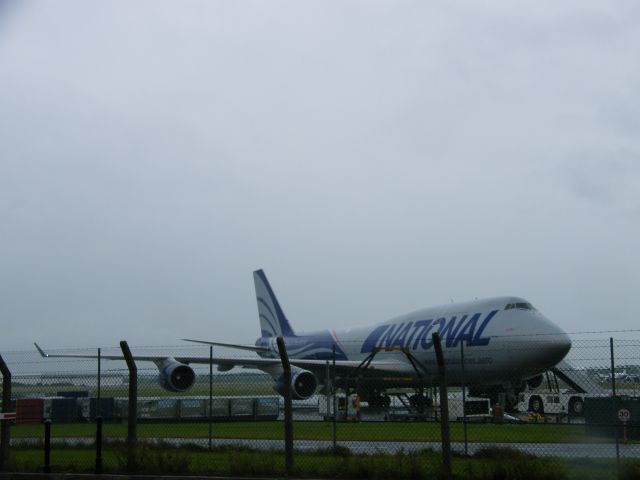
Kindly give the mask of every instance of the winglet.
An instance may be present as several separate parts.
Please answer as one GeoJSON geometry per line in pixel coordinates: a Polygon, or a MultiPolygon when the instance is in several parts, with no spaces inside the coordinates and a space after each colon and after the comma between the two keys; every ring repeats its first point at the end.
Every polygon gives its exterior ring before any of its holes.
{"type": "Polygon", "coordinates": [[[50,356],[38,345],[38,344],[34,342],[34,344],[36,348],[42,357],[44,357],[45,358],[50,356]]]}

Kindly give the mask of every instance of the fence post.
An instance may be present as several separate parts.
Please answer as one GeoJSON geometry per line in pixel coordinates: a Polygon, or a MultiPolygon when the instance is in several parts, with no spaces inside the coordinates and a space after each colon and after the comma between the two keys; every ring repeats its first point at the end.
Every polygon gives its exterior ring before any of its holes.
{"type": "MultiPolygon", "coordinates": [[[[327,407],[327,411],[328,409],[331,396],[330,391],[331,379],[330,364],[329,360],[326,360],[325,364],[326,368],[325,375],[325,400],[327,407]]],[[[326,421],[326,416],[325,419],[326,421]]]]}
{"type": "Polygon", "coordinates": [[[285,439],[285,467],[287,475],[291,475],[293,464],[293,430],[292,407],[291,378],[291,369],[285,344],[282,336],[277,336],[277,344],[283,368],[284,409],[285,439]]]}
{"type": "Polygon", "coordinates": [[[448,479],[452,476],[451,455],[451,451],[449,425],[448,392],[447,391],[445,362],[440,338],[438,332],[432,333],[432,339],[436,354],[436,358],[438,367],[438,375],[440,395],[440,407],[441,413],[440,417],[442,444],[442,451],[444,472],[448,479]]]}
{"type": "Polygon", "coordinates": [[[128,407],[128,412],[127,445],[128,451],[127,466],[128,470],[132,471],[136,469],[137,425],[137,368],[127,342],[123,340],[119,343],[127,364],[129,372],[128,407]]]}
{"type": "Polygon", "coordinates": [[[97,357],[97,400],[96,413],[96,417],[102,416],[101,409],[101,348],[98,348],[97,357]]]}
{"type": "Polygon", "coordinates": [[[614,428],[615,436],[616,463],[618,471],[618,474],[620,474],[620,455],[619,436],[618,419],[617,417],[618,403],[616,391],[615,366],[614,347],[614,342],[613,337],[610,337],[610,356],[611,374],[612,396],[612,401],[614,406],[613,410],[613,414],[614,418],[612,419],[614,428]]]}
{"type": "Polygon", "coordinates": [[[337,445],[337,410],[336,387],[336,346],[337,345],[333,344],[332,351],[332,368],[332,395],[333,417],[332,421],[333,439],[333,448],[335,453],[337,445]]]}
{"type": "Polygon", "coordinates": [[[463,420],[464,442],[464,447],[465,455],[468,455],[468,432],[467,423],[466,400],[465,370],[464,342],[465,341],[460,341],[461,357],[461,375],[463,407],[463,420]]]}
{"type": "Polygon", "coordinates": [[[102,451],[102,446],[103,434],[102,432],[103,420],[101,416],[96,417],[96,449],[95,472],[97,474],[101,474],[103,466],[102,451]]]}
{"type": "Polygon", "coordinates": [[[210,346],[209,351],[209,357],[210,361],[209,366],[209,391],[208,426],[208,432],[209,440],[208,445],[210,452],[212,449],[212,408],[213,386],[213,346],[210,346]]]}
{"type": "Polygon", "coordinates": [[[51,420],[47,419],[44,423],[45,432],[44,433],[44,466],[43,473],[47,474],[51,473],[50,457],[51,449],[51,420]]]}
{"type": "MultiPolygon", "coordinates": [[[[2,374],[3,380],[2,411],[5,413],[9,412],[11,407],[11,393],[12,381],[11,372],[0,354],[0,370],[2,374]]],[[[8,461],[10,441],[10,421],[0,421],[0,471],[4,471],[8,461]]]]}

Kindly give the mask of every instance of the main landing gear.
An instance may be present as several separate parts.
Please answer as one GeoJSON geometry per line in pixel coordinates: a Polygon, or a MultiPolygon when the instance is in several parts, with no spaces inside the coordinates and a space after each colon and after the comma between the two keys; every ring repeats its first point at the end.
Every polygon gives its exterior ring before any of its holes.
{"type": "MultiPolygon", "coordinates": [[[[391,399],[386,393],[385,389],[373,388],[360,388],[359,383],[359,376],[360,372],[366,370],[370,365],[375,356],[381,351],[397,350],[402,352],[407,358],[414,369],[420,385],[423,385],[423,376],[419,367],[424,368],[408,349],[404,348],[390,347],[380,347],[373,349],[369,355],[365,358],[345,381],[345,397],[348,398],[349,394],[351,379],[353,379],[355,384],[355,389],[362,400],[366,401],[370,407],[375,407],[387,409],[391,404],[391,399]]],[[[424,387],[416,389],[417,394],[408,397],[409,405],[420,413],[424,413],[431,399],[424,395],[424,387]]],[[[404,399],[400,399],[404,404],[404,399]]]]}

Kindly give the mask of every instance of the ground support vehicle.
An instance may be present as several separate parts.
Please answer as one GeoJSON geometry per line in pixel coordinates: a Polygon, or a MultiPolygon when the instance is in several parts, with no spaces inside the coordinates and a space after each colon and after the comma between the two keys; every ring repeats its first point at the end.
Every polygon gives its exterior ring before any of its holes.
{"type": "Polygon", "coordinates": [[[573,417],[584,417],[584,407],[585,395],[568,390],[552,391],[535,390],[519,393],[517,408],[519,412],[530,412],[541,415],[546,415],[550,414],[557,415],[565,415],[573,417]]]}

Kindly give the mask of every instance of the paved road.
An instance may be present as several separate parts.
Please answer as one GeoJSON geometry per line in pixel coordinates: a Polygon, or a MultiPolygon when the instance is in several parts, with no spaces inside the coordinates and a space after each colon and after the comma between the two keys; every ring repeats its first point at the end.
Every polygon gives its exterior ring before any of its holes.
{"type": "MultiPolygon", "coordinates": [[[[579,444],[575,443],[469,443],[467,452],[472,454],[483,448],[491,447],[504,448],[512,448],[541,457],[586,458],[616,458],[616,444],[602,443],[579,444]]],[[[413,452],[425,449],[431,449],[439,451],[441,446],[440,442],[391,442],[369,441],[339,441],[338,445],[346,447],[355,453],[373,454],[377,453],[392,454],[403,452],[413,452]]],[[[211,439],[214,447],[219,446],[234,445],[267,450],[284,450],[284,444],[283,440],[222,439],[211,439]]],[[[203,447],[208,447],[210,441],[206,438],[171,438],[151,439],[145,438],[144,441],[155,441],[177,446],[184,445],[197,445],[203,447]]],[[[294,445],[297,450],[308,451],[332,448],[332,441],[308,440],[297,440],[294,445]]],[[[619,444],[621,458],[640,458],[640,444],[619,444]]],[[[52,444],[92,444],[94,439],[83,437],[75,438],[52,438],[52,444]]],[[[30,443],[40,444],[42,439],[12,439],[11,445],[30,443]]],[[[464,453],[464,442],[452,442],[452,450],[459,453],[464,453]]]]}

